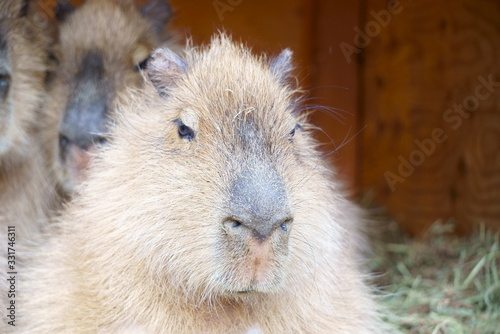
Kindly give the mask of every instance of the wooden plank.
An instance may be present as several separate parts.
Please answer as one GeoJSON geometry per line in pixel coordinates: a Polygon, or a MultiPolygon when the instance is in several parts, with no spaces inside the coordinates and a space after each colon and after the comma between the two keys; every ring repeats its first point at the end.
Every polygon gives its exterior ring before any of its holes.
{"type": "MultiPolygon", "coordinates": [[[[398,1],[401,11],[391,16],[391,21],[385,26],[379,24],[380,30],[363,50],[366,61],[364,70],[365,114],[363,121],[367,126],[363,140],[362,185],[365,190],[373,189],[378,201],[386,206],[390,213],[412,233],[419,234],[426,230],[436,219],[455,218],[460,232],[469,232],[474,224],[484,222],[487,226],[500,228],[500,87],[484,82],[500,80],[500,2],[493,0],[478,1],[470,0],[436,2],[431,0],[411,1],[398,1]]],[[[367,1],[365,23],[378,22],[371,11],[387,10],[388,1],[383,0],[367,1]]]]}
{"type": "Polygon", "coordinates": [[[358,70],[359,66],[357,54],[346,55],[341,46],[344,42],[352,44],[355,33],[354,28],[360,24],[361,1],[342,0],[338,1],[318,0],[315,5],[314,30],[311,36],[314,42],[313,47],[313,69],[312,74],[313,88],[311,94],[314,103],[332,108],[330,111],[318,111],[313,116],[313,122],[325,131],[317,136],[324,144],[324,151],[328,154],[334,151],[330,156],[330,160],[336,167],[340,179],[345,180],[345,185],[352,196],[356,195],[359,185],[358,142],[362,135],[360,131],[358,116],[359,103],[358,70]]]}
{"type": "Polygon", "coordinates": [[[307,80],[306,74],[310,63],[309,29],[310,29],[312,2],[307,0],[281,0],[277,1],[255,0],[250,1],[236,0],[222,0],[216,1],[194,0],[189,1],[179,0],[170,0],[175,12],[171,27],[179,32],[184,37],[188,36],[192,38],[195,44],[208,43],[212,35],[220,30],[225,30],[237,40],[241,40],[253,48],[257,52],[265,52],[277,55],[283,48],[291,48],[294,52],[294,57],[299,69],[299,75],[302,80],[307,80]]]}

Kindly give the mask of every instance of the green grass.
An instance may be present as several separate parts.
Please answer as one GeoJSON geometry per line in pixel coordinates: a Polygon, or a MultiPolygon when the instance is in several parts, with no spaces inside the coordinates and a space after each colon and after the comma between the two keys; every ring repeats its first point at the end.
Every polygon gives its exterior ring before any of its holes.
{"type": "Polygon", "coordinates": [[[456,237],[451,233],[452,225],[436,224],[422,240],[416,240],[406,237],[394,226],[384,229],[383,238],[376,238],[374,247],[375,257],[371,264],[372,271],[378,275],[376,282],[383,292],[382,303],[390,310],[386,320],[396,326],[403,333],[459,334],[500,333],[500,240],[499,235],[482,228],[471,237],[463,238],[456,237]]]}

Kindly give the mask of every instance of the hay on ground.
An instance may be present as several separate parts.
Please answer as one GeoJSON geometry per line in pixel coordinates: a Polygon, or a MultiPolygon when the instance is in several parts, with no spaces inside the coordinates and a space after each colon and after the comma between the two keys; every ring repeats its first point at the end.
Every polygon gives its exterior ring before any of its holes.
{"type": "Polygon", "coordinates": [[[391,311],[387,321],[397,326],[402,333],[459,334],[500,333],[500,276],[499,271],[500,263],[499,234],[481,228],[472,236],[466,238],[453,236],[451,224],[435,224],[422,240],[415,240],[405,236],[393,225],[381,234],[385,238],[376,241],[374,246],[375,256],[371,264],[372,271],[377,275],[376,282],[381,288],[383,296],[383,304],[391,311]]]}

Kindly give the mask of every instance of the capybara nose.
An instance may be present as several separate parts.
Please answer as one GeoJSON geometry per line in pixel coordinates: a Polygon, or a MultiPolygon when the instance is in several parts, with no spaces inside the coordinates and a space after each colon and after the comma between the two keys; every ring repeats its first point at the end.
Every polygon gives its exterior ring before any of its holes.
{"type": "Polygon", "coordinates": [[[223,223],[225,230],[232,234],[241,234],[246,229],[253,232],[254,237],[260,239],[266,239],[278,226],[281,229],[288,229],[289,225],[292,220],[292,215],[288,203],[288,199],[282,179],[270,162],[255,159],[240,173],[233,183],[230,191],[229,214],[223,223]]]}
{"type": "Polygon", "coordinates": [[[272,234],[277,232],[286,233],[288,232],[294,219],[288,215],[278,219],[273,219],[270,221],[259,221],[255,219],[245,219],[235,216],[227,217],[223,222],[223,228],[227,235],[231,237],[243,238],[250,237],[261,241],[267,239],[272,234]]]}
{"type": "Polygon", "coordinates": [[[71,138],[60,132],[59,139],[59,144],[61,153],[63,158],[67,156],[72,146],[76,147],[84,152],[88,152],[93,151],[96,146],[101,145],[107,143],[107,137],[100,135],[89,135],[85,137],[81,136],[82,137],[78,137],[72,136],[71,138]]]}
{"type": "Polygon", "coordinates": [[[96,52],[91,52],[84,57],[82,62],[80,71],[75,77],[73,90],[67,103],[63,119],[60,128],[61,139],[66,139],[61,141],[61,146],[64,152],[64,145],[65,141],[69,142],[77,146],[83,150],[89,150],[93,145],[101,143],[105,140],[102,134],[107,133],[107,115],[109,112],[110,89],[109,84],[103,76],[105,72],[103,56],[96,52]]]}

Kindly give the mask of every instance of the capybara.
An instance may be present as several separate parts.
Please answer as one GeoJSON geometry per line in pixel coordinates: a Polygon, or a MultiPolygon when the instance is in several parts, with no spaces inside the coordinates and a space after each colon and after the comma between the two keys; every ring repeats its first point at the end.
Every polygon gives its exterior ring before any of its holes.
{"type": "MultiPolygon", "coordinates": [[[[51,153],[40,143],[44,132],[48,131],[42,109],[46,89],[45,85],[50,66],[49,50],[52,42],[49,36],[49,23],[35,20],[35,9],[28,1],[14,0],[1,0],[0,5],[0,230],[0,271],[2,275],[0,303],[3,311],[7,309],[6,302],[10,285],[7,286],[6,272],[17,272],[20,257],[16,252],[20,245],[39,235],[41,227],[58,201],[57,188],[54,174],[51,170],[51,153]]],[[[0,331],[6,320],[4,315],[0,325],[0,331]]]]}
{"type": "Polygon", "coordinates": [[[107,127],[117,94],[127,86],[138,87],[142,84],[141,68],[145,65],[150,53],[163,42],[173,46],[172,38],[162,31],[171,16],[171,8],[167,0],[151,0],[141,8],[137,7],[132,0],[87,0],[81,7],[75,8],[67,1],[59,0],[59,4],[56,8],[56,16],[60,20],[59,33],[59,41],[55,54],[60,63],[54,75],[54,83],[50,90],[50,102],[47,107],[60,129],[55,138],[49,138],[48,142],[56,145],[58,156],[56,169],[65,191],[71,195],[75,187],[82,179],[90,158],[89,154],[94,150],[96,146],[106,140],[107,127]]]}
{"type": "Polygon", "coordinates": [[[48,71],[50,40],[46,30],[32,20],[31,9],[26,1],[9,0],[0,2],[0,218],[8,224],[18,224],[17,231],[23,233],[34,228],[39,217],[44,216],[50,207],[50,190],[54,190],[54,186],[47,178],[47,151],[40,144],[42,133],[45,129],[44,119],[41,109],[45,93],[45,84],[48,71]],[[34,224],[25,225],[26,221],[34,224]]]}
{"type": "Polygon", "coordinates": [[[60,232],[54,235],[30,269],[21,305],[23,317],[19,319],[23,333],[120,333],[125,330],[149,333],[388,333],[351,247],[358,239],[347,228],[349,220],[356,221],[355,208],[342,196],[342,189],[318,149],[301,106],[300,90],[292,84],[291,51],[286,50],[276,57],[255,56],[245,47],[221,33],[206,47],[188,47],[182,58],[166,48],[156,50],[149,61],[144,89],[131,91],[121,97],[109,145],[98,152],[79,194],[55,223],[60,232]]]}

